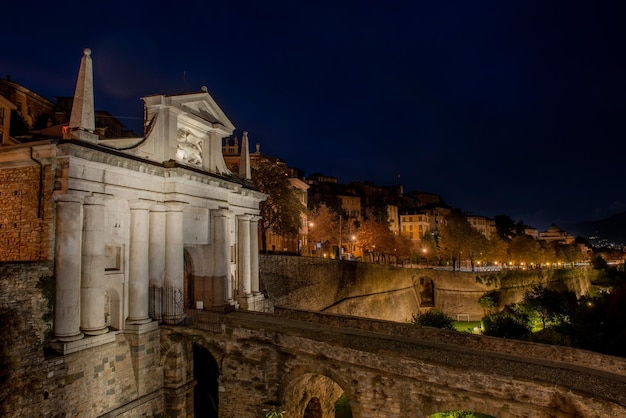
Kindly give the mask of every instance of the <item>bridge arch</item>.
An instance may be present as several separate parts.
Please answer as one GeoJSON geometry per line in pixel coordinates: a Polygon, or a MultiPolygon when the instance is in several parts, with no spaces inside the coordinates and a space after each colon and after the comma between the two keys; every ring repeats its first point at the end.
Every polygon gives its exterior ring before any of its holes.
{"type": "Polygon", "coordinates": [[[193,374],[196,381],[194,388],[194,416],[206,418],[215,418],[219,417],[219,413],[218,409],[219,403],[219,383],[220,369],[217,361],[212,352],[202,344],[195,342],[192,347],[193,357],[193,374]]]}
{"type": "Polygon", "coordinates": [[[353,418],[361,417],[360,409],[350,390],[349,382],[344,377],[327,367],[299,366],[286,375],[282,380],[281,391],[282,407],[286,412],[286,416],[309,418],[334,418],[336,401],[344,394],[349,399],[352,410],[353,418]]]}

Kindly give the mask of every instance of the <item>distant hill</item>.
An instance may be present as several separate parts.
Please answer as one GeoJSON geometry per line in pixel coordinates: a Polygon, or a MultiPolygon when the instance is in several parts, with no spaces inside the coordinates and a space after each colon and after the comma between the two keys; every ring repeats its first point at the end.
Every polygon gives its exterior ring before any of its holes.
{"type": "Polygon", "coordinates": [[[572,235],[578,235],[589,238],[590,237],[597,237],[604,240],[618,244],[621,243],[626,243],[626,211],[612,216],[606,219],[594,221],[586,221],[560,226],[572,235]]]}

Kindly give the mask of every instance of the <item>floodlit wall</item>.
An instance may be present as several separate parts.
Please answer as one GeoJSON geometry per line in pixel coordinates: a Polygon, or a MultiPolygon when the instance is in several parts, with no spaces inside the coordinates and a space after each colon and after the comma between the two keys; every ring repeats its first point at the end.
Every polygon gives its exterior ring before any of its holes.
{"type": "Polygon", "coordinates": [[[503,277],[497,272],[458,272],[420,268],[416,269],[352,261],[341,261],[318,258],[270,255],[260,255],[260,276],[265,290],[277,306],[403,322],[410,320],[412,315],[434,308],[456,319],[460,314],[463,319],[480,320],[485,314],[478,302],[479,298],[490,292],[497,291],[500,295],[500,307],[521,301],[525,292],[537,284],[573,290],[578,295],[585,294],[590,285],[590,270],[541,270],[512,272],[503,277]]]}

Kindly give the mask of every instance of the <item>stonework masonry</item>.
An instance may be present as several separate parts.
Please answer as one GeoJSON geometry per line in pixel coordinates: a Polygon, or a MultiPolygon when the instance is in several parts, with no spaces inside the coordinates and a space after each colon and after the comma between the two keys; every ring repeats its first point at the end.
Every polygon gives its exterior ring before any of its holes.
{"type": "Polygon", "coordinates": [[[2,203],[2,212],[0,216],[0,260],[9,261],[42,260],[50,259],[49,246],[52,224],[50,218],[51,187],[46,187],[51,181],[50,166],[39,166],[33,161],[32,165],[10,169],[0,170],[0,199],[2,203]]]}
{"type": "MultiPolygon", "coordinates": [[[[441,334],[433,341],[411,336],[399,329],[388,332],[387,336],[369,331],[337,316],[333,322],[310,321],[306,313],[298,319],[299,312],[291,312],[290,317],[236,311],[223,316],[223,331],[212,333],[191,328],[181,329],[165,326],[162,331],[163,346],[168,346],[169,357],[188,371],[178,370],[178,380],[191,375],[189,359],[195,346],[201,346],[212,354],[219,366],[219,417],[256,418],[263,406],[271,402],[280,404],[288,417],[302,417],[310,402],[317,399],[323,410],[322,418],[334,417],[331,407],[338,393],[344,392],[349,397],[354,418],[387,417],[425,417],[437,412],[462,409],[476,411],[498,417],[593,417],[620,416],[626,412],[626,395],[625,363],[623,359],[613,359],[614,372],[572,365],[562,356],[563,363],[553,362],[552,356],[531,358],[507,353],[507,346],[498,347],[497,343],[489,350],[472,349],[446,341],[453,333],[440,330],[431,330],[441,334]]],[[[371,320],[352,318],[357,322],[377,322],[371,320]]],[[[396,327],[413,327],[407,323],[396,327]]]]}
{"type": "Polygon", "coordinates": [[[31,263],[0,263],[0,325],[1,329],[0,350],[0,417],[60,417],[67,416],[96,417],[104,415],[133,417],[150,416],[164,411],[162,389],[162,371],[159,365],[160,345],[160,333],[158,327],[142,334],[117,331],[112,342],[64,355],[55,354],[44,350],[47,328],[45,318],[49,312],[48,301],[44,296],[47,289],[41,289],[41,278],[53,276],[52,262],[35,262],[31,263]]]}
{"type": "MultiPolygon", "coordinates": [[[[500,417],[601,417],[626,415],[626,363],[624,359],[562,347],[519,342],[414,326],[404,323],[326,314],[276,307],[274,315],[237,311],[220,315],[210,331],[197,322],[188,326],[158,326],[156,322],[129,326],[123,331],[111,330],[112,338],[107,342],[62,355],[45,351],[50,282],[42,279],[54,275],[53,262],[0,263],[0,391],[0,417],[151,417],[158,415],[172,417],[194,417],[194,400],[210,402],[204,393],[196,393],[197,378],[194,369],[194,348],[201,347],[213,359],[219,404],[219,417],[257,418],[262,408],[271,402],[281,404],[290,417],[301,417],[309,403],[317,399],[324,417],[330,417],[331,406],[338,393],[346,392],[355,418],[383,417],[424,417],[436,412],[458,409],[470,409],[500,417]]],[[[85,344],[101,335],[80,340],[85,344]]]]}
{"type": "Polygon", "coordinates": [[[497,291],[500,297],[500,306],[518,302],[523,298],[525,291],[538,284],[571,290],[578,295],[585,294],[589,287],[591,270],[543,270],[512,272],[506,276],[491,272],[457,272],[422,268],[416,269],[351,261],[338,261],[319,258],[266,255],[260,255],[260,275],[264,289],[276,305],[300,309],[404,322],[411,319],[412,315],[434,308],[454,318],[459,314],[470,320],[480,320],[485,314],[478,302],[479,298],[490,292],[497,291]]]}

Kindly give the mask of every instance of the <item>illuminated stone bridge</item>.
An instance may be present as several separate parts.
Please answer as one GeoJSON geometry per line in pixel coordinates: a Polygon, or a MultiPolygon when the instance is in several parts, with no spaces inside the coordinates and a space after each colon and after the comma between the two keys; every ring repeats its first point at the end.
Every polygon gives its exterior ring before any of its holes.
{"type": "Polygon", "coordinates": [[[286,417],[327,418],[335,416],[334,410],[337,399],[343,395],[349,400],[353,417],[425,417],[438,412],[457,410],[474,411],[498,417],[591,417],[626,416],[626,360],[575,349],[500,339],[377,320],[276,308],[275,315],[238,311],[210,318],[211,313],[196,311],[205,317],[193,317],[195,325],[184,327],[161,327],[161,352],[169,416],[194,416],[259,417],[262,409],[279,404],[286,417]]]}

